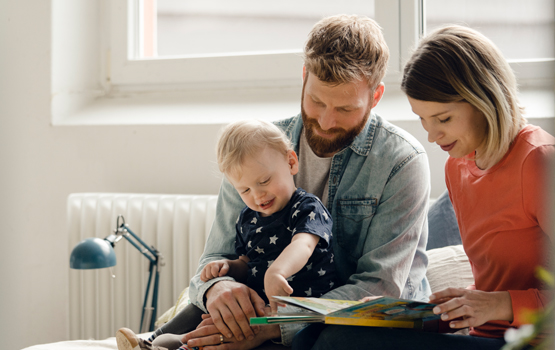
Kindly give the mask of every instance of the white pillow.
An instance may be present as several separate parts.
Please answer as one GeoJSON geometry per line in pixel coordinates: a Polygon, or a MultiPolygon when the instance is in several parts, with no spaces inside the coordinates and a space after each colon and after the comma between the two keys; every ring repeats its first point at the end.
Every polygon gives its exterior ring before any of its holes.
{"type": "Polygon", "coordinates": [[[440,248],[428,250],[427,253],[429,261],[428,265],[427,276],[432,292],[436,292],[449,287],[460,288],[465,288],[474,283],[474,280],[469,262],[462,245],[453,245],[440,248]]]}
{"type": "Polygon", "coordinates": [[[174,317],[190,303],[189,295],[189,287],[186,287],[181,293],[175,305],[169,309],[155,321],[155,327],[156,329],[160,327],[166,323],[174,317]]]}

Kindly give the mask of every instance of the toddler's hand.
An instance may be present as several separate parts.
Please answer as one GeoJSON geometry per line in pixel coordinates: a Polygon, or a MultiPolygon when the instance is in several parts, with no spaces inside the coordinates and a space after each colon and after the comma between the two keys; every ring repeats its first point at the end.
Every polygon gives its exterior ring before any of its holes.
{"type": "Polygon", "coordinates": [[[203,269],[200,276],[201,281],[206,282],[211,279],[224,276],[228,273],[229,269],[229,264],[227,260],[218,260],[210,262],[206,265],[203,269]]]}
{"type": "Polygon", "coordinates": [[[272,300],[272,296],[288,296],[293,293],[293,289],[288,283],[285,277],[277,273],[272,273],[271,268],[266,272],[264,280],[265,292],[270,302],[271,311],[276,313],[277,308],[280,304],[272,300]]]}

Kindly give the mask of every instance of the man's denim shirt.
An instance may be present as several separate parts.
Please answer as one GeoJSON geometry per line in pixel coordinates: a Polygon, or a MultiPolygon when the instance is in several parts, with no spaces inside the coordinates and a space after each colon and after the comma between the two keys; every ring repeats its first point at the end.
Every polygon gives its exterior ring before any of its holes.
{"type": "MultiPolygon", "coordinates": [[[[333,244],[336,267],[343,285],[325,294],[322,298],[356,300],[373,295],[385,295],[417,300],[427,300],[430,290],[426,277],[427,257],[425,251],[428,230],[427,221],[427,209],[430,186],[428,158],[422,146],[413,136],[372,113],[364,129],[350,145],[333,156],[329,177],[328,208],[333,218],[333,244]]],[[[218,197],[216,217],[195,277],[190,283],[190,298],[193,304],[206,311],[203,298],[207,289],[217,281],[232,280],[231,276],[216,278],[204,283],[199,278],[200,270],[210,261],[223,258],[236,259],[234,246],[235,236],[235,222],[240,211],[245,205],[234,188],[224,179],[218,197]]],[[[289,137],[297,154],[303,119],[299,115],[276,123],[289,137]]],[[[305,325],[296,324],[281,325],[283,345],[290,345],[294,334],[305,325]]]]}

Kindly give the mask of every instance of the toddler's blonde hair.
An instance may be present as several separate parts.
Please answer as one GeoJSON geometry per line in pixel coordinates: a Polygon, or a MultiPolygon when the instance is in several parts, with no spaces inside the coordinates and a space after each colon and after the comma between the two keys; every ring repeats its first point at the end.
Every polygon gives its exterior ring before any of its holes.
{"type": "Polygon", "coordinates": [[[241,173],[241,168],[246,158],[254,156],[260,152],[266,147],[270,147],[286,156],[288,151],[292,149],[291,142],[281,130],[275,125],[269,122],[262,120],[244,120],[231,123],[222,130],[217,146],[217,161],[220,171],[226,175],[230,174],[235,175],[241,173]]]}

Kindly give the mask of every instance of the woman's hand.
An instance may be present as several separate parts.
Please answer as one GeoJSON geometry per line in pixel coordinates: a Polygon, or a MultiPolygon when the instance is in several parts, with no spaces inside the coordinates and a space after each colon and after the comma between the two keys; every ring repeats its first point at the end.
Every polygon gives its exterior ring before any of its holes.
{"type": "Polygon", "coordinates": [[[221,337],[221,334],[214,324],[209,314],[203,315],[203,320],[199,325],[196,330],[186,334],[182,339],[182,342],[190,347],[196,347],[203,346],[203,350],[252,349],[257,347],[269,339],[279,338],[281,333],[280,332],[279,326],[275,325],[261,327],[261,331],[251,340],[246,340],[238,341],[234,338],[221,337]]]}
{"type": "Polygon", "coordinates": [[[442,321],[451,321],[448,325],[452,328],[463,328],[480,326],[489,321],[497,320],[512,321],[513,315],[511,298],[509,292],[488,292],[458,288],[449,288],[435,293],[430,296],[430,302],[438,305],[432,310],[436,314],[441,314],[442,321]]]}

